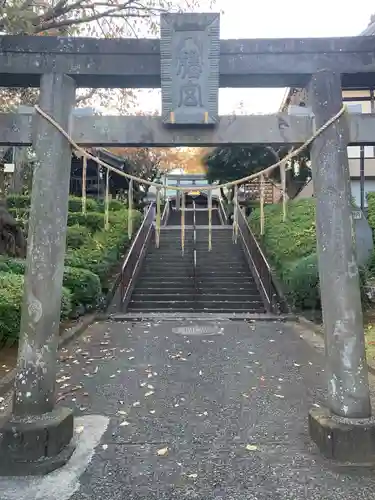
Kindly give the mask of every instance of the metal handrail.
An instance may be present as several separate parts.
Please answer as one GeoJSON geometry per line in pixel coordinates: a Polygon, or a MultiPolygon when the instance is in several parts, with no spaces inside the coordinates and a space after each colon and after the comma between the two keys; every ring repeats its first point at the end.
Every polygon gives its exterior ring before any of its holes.
{"type": "Polygon", "coordinates": [[[239,226],[239,232],[255,278],[258,283],[259,289],[264,299],[268,310],[274,312],[289,312],[289,308],[287,302],[268,262],[262,250],[249,225],[247,218],[243,212],[239,210],[238,222],[239,226]]]}
{"type": "Polygon", "coordinates": [[[170,203],[169,199],[166,199],[164,207],[161,218],[161,225],[165,226],[165,224],[166,226],[168,221],[170,210],[170,203]]]}
{"type": "Polygon", "coordinates": [[[196,305],[197,301],[198,294],[197,279],[197,240],[196,235],[197,237],[196,222],[196,213],[195,209],[196,209],[195,203],[193,200],[193,211],[194,209],[193,216],[193,273],[194,293],[195,291],[194,298],[194,302],[196,305]]]}
{"type": "Polygon", "coordinates": [[[220,196],[219,201],[219,210],[221,213],[223,224],[226,225],[228,224],[228,215],[226,212],[222,198],[220,196]]]}
{"type": "Polygon", "coordinates": [[[145,216],[128,252],[124,261],[121,271],[121,307],[128,298],[135,280],[136,275],[140,268],[143,259],[146,252],[148,243],[150,239],[153,228],[154,216],[153,203],[151,203],[146,212],[145,216]]]}

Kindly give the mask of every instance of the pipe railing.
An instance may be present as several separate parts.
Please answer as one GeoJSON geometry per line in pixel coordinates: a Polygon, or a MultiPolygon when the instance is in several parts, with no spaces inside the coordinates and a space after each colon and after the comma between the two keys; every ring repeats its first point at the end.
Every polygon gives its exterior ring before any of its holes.
{"type": "Polygon", "coordinates": [[[166,198],[164,207],[161,218],[161,224],[162,226],[166,226],[167,224],[170,212],[170,200],[166,198]]]}
{"type": "Polygon", "coordinates": [[[137,275],[139,271],[149,243],[154,228],[153,224],[154,220],[154,214],[153,203],[151,203],[146,212],[145,216],[128,252],[123,264],[121,271],[120,294],[121,292],[121,309],[126,306],[132,292],[137,275]]]}
{"type": "Polygon", "coordinates": [[[222,198],[219,198],[219,210],[220,218],[222,222],[222,224],[226,225],[229,224],[229,218],[227,214],[226,210],[224,206],[224,203],[222,198]]]}
{"type": "Polygon", "coordinates": [[[289,312],[289,308],[285,298],[277,281],[258,242],[255,237],[250,227],[246,217],[242,210],[239,210],[238,217],[238,221],[239,231],[246,254],[254,276],[257,282],[259,290],[264,300],[267,309],[271,312],[278,313],[282,312],[284,313],[289,312]]]}

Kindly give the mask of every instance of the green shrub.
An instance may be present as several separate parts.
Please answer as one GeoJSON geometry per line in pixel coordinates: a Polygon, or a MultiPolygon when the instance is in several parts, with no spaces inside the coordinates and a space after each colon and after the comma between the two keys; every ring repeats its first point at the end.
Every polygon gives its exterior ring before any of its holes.
{"type": "Polygon", "coordinates": [[[262,243],[273,266],[280,272],[286,267],[302,258],[316,252],[315,209],[315,199],[311,198],[296,201],[292,201],[287,204],[287,219],[283,223],[282,204],[265,205],[265,234],[260,238],[260,209],[255,209],[250,215],[249,220],[251,227],[262,243]]]}
{"type": "Polygon", "coordinates": [[[25,274],[26,264],[26,260],[24,259],[17,259],[9,257],[3,257],[0,261],[1,265],[3,270],[9,273],[23,275],[25,274]]]}
{"type": "MultiPolygon", "coordinates": [[[[287,297],[292,306],[298,309],[317,309],[321,308],[320,297],[318,261],[316,250],[315,214],[315,198],[289,202],[287,206],[287,220],[283,223],[282,216],[282,204],[265,206],[265,234],[260,237],[260,217],[259,210],[253,211],[249,218],[250,225],[261,244],[270,263],[280,279],[287,297]]],[[[367,269],[359,269],[362,300],[363,307],[368,306],[368,299],[364,291],[364,286],[371,267],[375,270],[375,254],[367,269]]],[[[373,203],[374,216],[373,220],[375,224],[375,193],[370,193],[369,206],[373,203]]]]}
{"type": "MultiPolygon", "coordinates": [[[[0,277],[0,339],[2,343],[12,344],[18,340],[21,316],[21,309],[23,294],[24,278],[20,275],[1,272],[0,277]]],[[[71,292],[63,287],[63,292],[61,308],[61,319],[67,319],[71,312],[71,292]]]]}
{"type": "Polygon", "coordinates": [[[313,254],[303,257],[290,265],[289,267],[284,269],[282,276],[282,280],[285,285],[286,295],[293,307],[300,309],[320,309],[321,305],[320,300],[319,275],[317,256],[314,252],[313,254]]]}
{"type": "Polygon", "coordinates": [[[81,226],[77,224],[67,228],[67,236],[66,241],[67,247],[77,249],[83,245],[87,242],[91,235],[90,231],[86,226],[81,226]]]}
{"type": "MultiPolygon", "coordinates": [[[[68,249],[66,254],[65,265],[74,267],[87,269],[98,275],[104,288],[106,284],[106,280],[111,270],[119,261],[121,255],[125,252],[129,245],[129,241],[127,233],[127,211],[114,212],[110,220],[110,226],[108,231],[97,231],[87,243],[78,249],[68,249]]],[[[141,213],[133,210],[133,228],[135,233],[139,227],[142,219],[141,213]]]]}
{"type": "MultiPolygon", "coordinates": [[[[78,268],[76,269],[68,266],[64,268],[63,282],[63,286],[71,292],[71,302],[75,311],[81,304],[86,309],[96,307],[101,297],[101,287],[99,277],[88,270],[83,268],[78,268]]],[[[17,275],[24,275],[25,273],[26,261],[22,259],[2,258],[0,261],[0,271],[17,275]]]]}
{"type": "Polygon", "coordinates": [[[367,194],[368,210],[368,214],[367,218],[370,226],[373,232],[373,238],[375,242],[375,192],[369,192],[367,194]]]}
{"type": "Polygon", "coordinates": [[[97,212],[87,212],[85,215],[80,212],[70,212],[68,215],[68,226],[74,226],[78,225],[87,227],[90,231],[95,232],[101,230],[104,226],[104,214],[97,212]]]}
{"type": "MultiPolygon", "coordinates": [[[[109,211],[120,211],[125,209],[126,207],[125,203],[122,201],[114,199],[110,199],[112,200],[109,200],[109,211]]],[[[103,212],[105,211],[105,205],[103,201],[102,200],[99,204],[98,202],[98,211],[103,212]]]]}
{"type": "Polygon", "coordinates": [[[111,228],[109,231],[97,233],[89,244],[78,249],[69,249],[66,255],[65,264],[68,266],[87,269],[98,275],[103,285],[112,267],[119,262],[121,253],[128,245],[129,241],[125,230],[120,233],[111,228]]]}
{"type": "MultiPolygon", "coordinates": [[[[29,209],[31,202],[31,197],[28,195],[8,195],[6,200],[7,202],[8,209],[17,208],[29,209]]],[[[69,212],[82,212],[82,197],[70,196],[69,199],[69,212]]],[[[91,198],[86,198],[86,210],[94,212],[99,210],[97,201],[91,198]]],[[[116,199],[112,201],[117,201],[116,199]]]]}
{"type": "MultiPolygon", "coordinates": [[[[69,199],[69,212],[82,212],[82,198],[80,197],[70,196],[69,199]]],[[[86,211],[89,212],[98,212],[99,210],[97,201],[91,198],[86,198],[86,211]]]]}
{"type": "Polygon", "coordinates": [[[18,208],[29,209],[31,200],[30,196],[26,195],[8,195],[6,199],[8,209],[14,208],[18,208]]]}
{"type": "Polygon", "coordinates": [[[18,221],[27,221],[29,216],[29,208],[25,208],[21,207],[22,208],[16,207],[11,207],[13,208],[8,208],[9,213],[18,221]]]}
{"type": "Polygon", "coordinates": [[[87,269],[70,267],[66,266],[64,270],[63,285],[71,291],[73,309],[77,309],[79,306],[83,306],[85,310],[94,308],[98,305],[102,291],[99,277],[87,269]]]}

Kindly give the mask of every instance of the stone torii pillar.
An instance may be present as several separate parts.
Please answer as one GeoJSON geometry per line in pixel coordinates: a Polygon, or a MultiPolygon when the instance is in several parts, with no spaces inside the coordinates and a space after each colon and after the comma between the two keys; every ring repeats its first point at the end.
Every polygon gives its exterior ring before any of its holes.
{"type": "MultiPolygon", "coordinates": [[[[328,391],[328,408],[311,409],[309,416],[310,435],[326,456],[343,461],[360,462],[369,462],[374,460],[374,444],[373,440],[374,424],[371,414],[359,279],[353,228],[350,180],[347,148],[349,135],[345,114],[314,141],[311,150],[312,173],[316,203],[316,225],[321,297],[323,313],[326,354],[326,371],[328,391]]],[[[309,87],[309,103],[315,116],[315,123],[317,129],[342,109],[342,92],[340,75],[327,70],[322,70],[313,75],[309,87]]]]}
{"type": "MultiPolygon", "coordinates": [[[[0,423],[0,475],[30,475],[47,473],[64,464],[72,454],[73,418],[71,410],[66,408],[55,408],[55,388],[62,288],[68,208],[71,156],[71,149],[69,143],[56,128],[43,118],[35,115],[34,146],[38,161],[34,170],[29,221],[28,245],[18,358],[12,414],[0,423]]],[[[40,107],[49,114],[66,130],[70,129],[71,116],[75,100],[75,82],[63,74],[47,74],[42,76],[40,88],[40,107]]]]}

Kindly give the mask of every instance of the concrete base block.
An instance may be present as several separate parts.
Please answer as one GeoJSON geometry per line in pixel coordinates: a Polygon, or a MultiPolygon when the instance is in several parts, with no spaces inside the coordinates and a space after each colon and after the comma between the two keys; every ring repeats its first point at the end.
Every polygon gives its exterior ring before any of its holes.
{"type": "Polygon", "coordinates": [[[58,408],[43,415],[18,418],[11,415],[2,419],[0,423],[0,475],[5,476],[44,475],[62,466],[68,461],[74,450],[73,437],[73,415],[71,410],[67,408],[58,408]]]}
{"type": "Polygon", "coordinates": [[[309,411],[309,432],[311,438],[325,457],[340,462],[356,465],[366,465],[371,466],[375,464],[375,418],[373,417],[366,419],[353,419],[341,417],[334,415],[326,408],[315,408],[309,411]]]}

